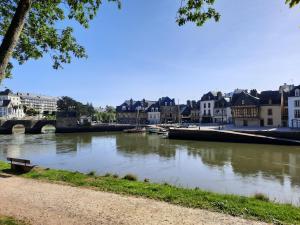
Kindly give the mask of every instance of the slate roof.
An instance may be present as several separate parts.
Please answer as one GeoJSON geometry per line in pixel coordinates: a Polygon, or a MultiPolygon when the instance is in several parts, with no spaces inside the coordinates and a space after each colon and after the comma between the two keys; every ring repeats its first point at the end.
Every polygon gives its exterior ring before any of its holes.
{"type": "Polygon", "coordinates": [[[187,105],[180,105],[179,108],[180,110],[180,114],[184,116],[189,116],[191,113],[191,108],[187,105]]]}
{"type": "Polygon", "coordinates": [[[14,93],[9,89],[6,89],[6,90],[0,92],[0,95],[10,95],[14,93]]]}
{"type": "Polygon", "coordinates": [[[2,104],[0,104],[0,107],[5,107],[9,106],[9,105],[11,102],[11,100],[3,100],[2,104]]]}
{"type": "Polygon", "coordinates": [[[215,108],[223,108],[230,107],[231,105],[230,98],[223,98],[221,99],[216,101],[215,104],[215,108]]]}
{"type": "Polygon", "coordinates": [[[205,101],[216,100],[218,99],[218,93],[222,93],[221,92],[217,92],[211,91],[207,93],[202,96],[201,101],[205,101]]]}
{"type": "Polygon", "coordinates": [[[250,105],[258,106],[259,104],[259,98],[257,97],[255,97],[246,92],[242,92],[238,94],[234,94],[232,98],[232,103],[230,104],[234,107],[235,106],[252,106],[250,105]],[[244,99],[244,103],[243,105],[243,101],[244,99]]]}
{"type": "Polygon", "coordinates": [[[263,91],[259,96],[260,100],[260,104],[263,105],[280,105],[281,103],[281,95],[279,91],[263,91]]]}
{"type": "Polygon", "coordinates": [[[295,87],[290,91],[289,96],[291,97],[295,97],[295,90],[298,89],[300,90],[300,85],[295,87]]]}
{"type": "Polygon", "coordinates": [[[143,109],[143,110],[147,111],[150,106],[155,103],[155,101],[145,100],[144,99],[140,101],[135,101],[131,99],[132,100],[127,100],[122,104],[121,105],[116,107],[116,111],[119,112],[133,112],[137,111],[138,107],[142,107],[143,109]],[[123,106],[125,106],[125,109],[123,109],[123,106]]]}

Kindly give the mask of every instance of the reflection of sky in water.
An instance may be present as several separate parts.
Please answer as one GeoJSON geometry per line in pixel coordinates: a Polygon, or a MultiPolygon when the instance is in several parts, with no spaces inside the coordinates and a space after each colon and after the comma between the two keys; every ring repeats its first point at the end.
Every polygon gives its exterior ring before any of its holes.
{"type": "Polygon", "coordinates": [[[142,179],[147,178],[155,182],[166,182],[185,187],[199,187],[203,189],[226,193],[234,193],[244,195],[252,195],[258,192],[267,194],[273,199],[280,201],[292,202],[296,204],[300,203],[300,147],[219,143],[213,143],[162,139],[155,135],[145,135],[110,133],[103,134],[95,133],[93,134],[67,134],[21,135],[0,136],[0,159],[4,160],[8,156],[30,159],[35,164],[47,167],[65,169],[84,172],[97,171],[99,175],[108,172],[123,175],[127,173],[134,173],[142,179]]]}

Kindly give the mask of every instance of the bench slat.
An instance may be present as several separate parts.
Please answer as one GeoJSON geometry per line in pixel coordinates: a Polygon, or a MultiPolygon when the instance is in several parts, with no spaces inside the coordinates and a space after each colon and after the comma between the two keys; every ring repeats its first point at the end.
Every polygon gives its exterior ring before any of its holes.
{"type": "Polygon", "coordinates": [[[20,159],[8,157],[7,160],[13,162],[17,162],[26,164],[30,164],[30,160],[22,159],[20,159]]]}

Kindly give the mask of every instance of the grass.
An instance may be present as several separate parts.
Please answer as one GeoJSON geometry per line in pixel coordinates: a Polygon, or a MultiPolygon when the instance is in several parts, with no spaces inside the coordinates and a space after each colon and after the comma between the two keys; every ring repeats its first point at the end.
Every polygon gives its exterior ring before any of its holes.
{"type": "MultiPolygon", "coordinates": [[[[240,196],[214,193],[205,191],[198,189],[188,189],[176,187],[169,185],[150,183],[130,180],[122,178],[115,178],[112,176],[104,177],[106,176],[90,176],[78,172],[74,172],[59,170],[48,170],[37,168],[30,172],[20,176],[27,178],[56,182],[64,182],[70,185],[74,186],[91,187],[96,190],[128,195],[148,198],[186,207],[204,209],[212,211],[219,212],[235,216],[267,222],[277,224],[300,224],[300,208],[287,204],[280,204],[272,202],[268,202],[264,200],[253,197],[244,197],[240,196]]],[[[8,164],[0,162],[0,171],[9,168],[8,164]]]]}
{"type": "Polygon", "coordinates": [[[28,224],[22,221],[18,220],[17,220],[13,218],[10,217],[0,216],[0,225],[24,225],[28,224]]]}

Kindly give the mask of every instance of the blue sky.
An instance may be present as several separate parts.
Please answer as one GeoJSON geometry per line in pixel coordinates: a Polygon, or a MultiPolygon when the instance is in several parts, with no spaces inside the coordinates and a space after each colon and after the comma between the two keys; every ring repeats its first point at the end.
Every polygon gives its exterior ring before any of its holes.
{"type": "Polygon", "coordinates": [[[63,70],[52,70],[50,58],[46,56],[41,60],[28,62],[24,65],[15,67],[13,78],[5,81],[4,85],[15,91],[33,92],[56,96],[70,96],[83,102],[92,102],[95,106],[116,105],[129,98],[138,99],[144,98],[154,100],[162,96],[169,96],[177,99],[182,103],[189,99],[199,99],[202,94],[210,90],[220,90],[224,92],[229,92],[236,88],[266,90],[275,89],[284,82],[300,84],[300,12],[299,8],[290,9],[284,4],[284,0],[255,0],[247,1],[235,0],[217,1],[216,7],[222,15],[220,23],[209,22],[203,27],[197,27],[192,24],[179,28],[175,22],[176,12],[181,0],[155,0],[151,1],[141,0],[123,0],[122,10],[118,10],[114,3],[104,4],[95,20],[92,22],[89,30],[85,30],[79,27],[75,27],[77,40],[86,47],[89,59],[74,60],[72,64],[65,66],[63,70]]]}

